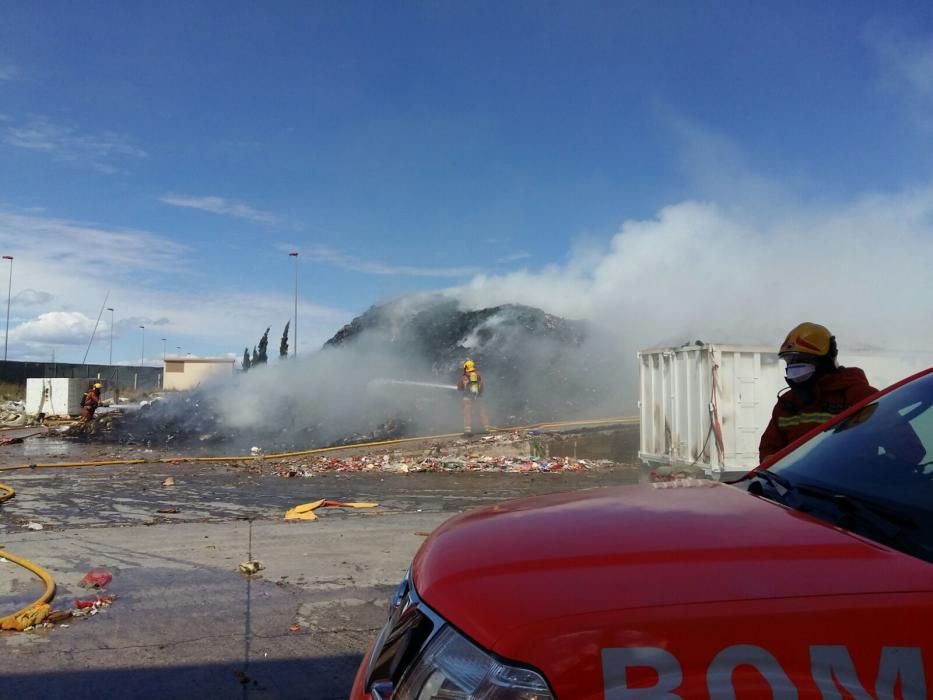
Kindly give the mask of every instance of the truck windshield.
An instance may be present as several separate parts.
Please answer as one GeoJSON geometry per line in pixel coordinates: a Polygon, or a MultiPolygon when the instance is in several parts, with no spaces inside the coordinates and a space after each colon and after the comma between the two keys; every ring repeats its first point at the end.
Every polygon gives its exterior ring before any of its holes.
{"type": "Polygon", "coordinates": [[[770,491],[777,491],[783,502],[929,561],[933,561],[933,376],[933,372],[905,385],[873,402],[835,426],[823,432],[774,464],[770,469],[779,478],[767,480],[770,491]]]}

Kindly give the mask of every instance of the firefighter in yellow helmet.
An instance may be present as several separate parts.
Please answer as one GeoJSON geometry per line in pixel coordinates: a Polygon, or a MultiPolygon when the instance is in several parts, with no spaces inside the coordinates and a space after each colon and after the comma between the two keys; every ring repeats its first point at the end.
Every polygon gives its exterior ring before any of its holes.
{"type": "Polygon", "coordinates": [[[102,384],[98,382],[92,385],[84,394],[81,403],[83,420],[88,421],[92,419],[96,410],[100,404],[101,396],[102,384]]]}
{"type": "Polygon", "coordinates": [[[475,406],[484,431],[489,429],[489,421],[482,402],[482,397],[484,390],[484,383],[482,377],[475,364],[472,360],[468,359],[463,364],[463,372],[457,386],[458,390],[463,393],[464,434],[472,434],[472,413],[475,406]]]}
{"type": "Polygon", "coordinates": [[[786,363],[785,378],[789,388],[780,393],[769,423],[760,441],[759,450],[761,461],[863,399],[875,393],[876,389],[869,384],[864,372],[858,368],[838,366],[836,339],[825,326],[805,321],[790,331],[779,349],[779,357],[786,363]]]}

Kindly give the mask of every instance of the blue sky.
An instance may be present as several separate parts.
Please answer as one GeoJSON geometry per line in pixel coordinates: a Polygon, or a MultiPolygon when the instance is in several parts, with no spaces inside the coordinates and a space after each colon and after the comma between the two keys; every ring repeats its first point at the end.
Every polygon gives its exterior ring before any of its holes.
{"type": "MultiPolygon", "coordinates": [[[[0,247],[15,258],[10,357],[80,361],[106,291],[115,310],[114,360],[128,362],[140,358],[140,325],[147,325],[147,361],[157,361],[162,345],[201,355],[239,354],[271,324],[274,343],[292,312],[294,276],[288,249],[300,250],[300,351],[310,351],[368,305],[409,292],[490,284],[496,303],[523,296],[506,290],[546,287],[549,280],[616,251],[625,222],[658,220],[663,208],[690,200],[764,211],[781,203],[822,220],[855,212],[866,197],[904,197],[930,186],[933,148],[933,7],[927,2],[661,2],[188,3],[0,2],[0,247]]],[[[106,360],[109,314],[105,314],[90,360],[106,360]]],[[[586,315],[586,308],[553,309],[586,315]]]]}

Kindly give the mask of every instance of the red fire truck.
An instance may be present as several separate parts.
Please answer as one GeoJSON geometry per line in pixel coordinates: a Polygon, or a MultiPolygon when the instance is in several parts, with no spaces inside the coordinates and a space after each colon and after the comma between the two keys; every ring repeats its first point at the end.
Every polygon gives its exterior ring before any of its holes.
{"type": "Polygon", "coordinates": [[[488,700],[754,698],[890,699],[921,700],[933,691],[933,367],[862,402],[732,484],[693,479],[637,486],[580,491],[506,502],[461,514],[441,526],[423,545],[391,601],[389,619],[361,665],[351,695],[354,700],[418,700],[480,698],[488,700]]]}

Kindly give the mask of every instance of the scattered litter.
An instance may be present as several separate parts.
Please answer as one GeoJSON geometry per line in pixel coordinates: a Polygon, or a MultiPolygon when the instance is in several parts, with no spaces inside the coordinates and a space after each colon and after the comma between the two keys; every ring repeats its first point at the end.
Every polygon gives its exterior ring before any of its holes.
{"type": "Polygon", "coordinates": [[[289,464],[278,467],[274,473],[285,478],[312,477],[317,473],[336,472],[358,472],[373,471],[403,474],[418,472],[449,472],[472,471],[503,472],[546,472],[577,471],[612,466],[613,462],[609,460],[586,460],[561,457],[539,460],[511,457],[460,457],[452,456],[441,458],[433,457],[412,462],[373,461],[369,456],[357,456],[344,459],[329,457],[307,458],[301,466],[289,464]]]}
{"type": "Polygon", "coordinates": [[[19,427],[28,425],[31,421],[27,417],[24,412],[24,406],[19,402],[5,402],[0,409],[0,425],[7,427],[19,427]]]}
{"type": "Polygon", "coordinates": [[[243,671],[236,671],[233,675],[238,679],[239,683],[245,685],[250,683],[251,681],[250,677],[246,675],[243,671]]]}
{"type": "Polygon", "coordinates": [[[71,617],[76,618],[89,617],[105,611],[113,602],[116,597],[112,595],[108,596],[95,595],[94,599],[83,600],[79,599],[74,600],[75,607],[71,612],[71,617]]]}
{"type": "Polygon", "coordinates": [[[239,566],[240,572],[250,575],[254,574],[265,568],[261,561],[250,561],[242,562],[239,566]]]}
{"type": "Polygon", "coordinates": [[[250,451],[252,455],[256,456],[264,454],[263,453],[263,449],[257,446],[253,446],[250,451]]]}
{"type": "MultiPolygon", "coordinates": [[[[62,622],[71,618],[73,614],[73,610],[57,610],[50,613],[46,621],[50,623],[55,624],[62,622]]],[[[67,625],[62,625],[63,627],[67,627],[67,625]]]]}
{"type": "Polygon", "coordinates": [[[315,455],[278,462],[272,472],[284,478],[311,477],[321,473],[346,472],[373,472],[403,474],[423,472],[472,472],[545,473],[574,472],[618,466],[611,460],[578,459],[570,457],[541,456],[529,454],[526,432],[514,431],[484,437],[482,446],[468,441],[454,441],[444,451],[439,447],[422,451],[418,455],[393,453],[375,454],[371,453],[342,457],[315,455]],[[495,452],[513,453],[504,455],[495,452]],[[519,450],[526,453],[516,455],[519,450]]]}
{"type": "Polygon", "coordinates": [[[326,499],[321,499],[312,502],[296,506],[288,510],[285,515],[285,520],[317,520],[318,518],[313,511],[319,508],[327,507],[368,508],[378,507],[378,503],[362,502],[348,502],[334,501],[326,499]]]}
{"type": "Polygon", "coordinates": [[[11,438],[4,438],[0,439],[0,446],[4,446],[14,444],[20,444],[24,442],[24,438],[20,437],[15,437],[11,438]]]}
{"type": "Polygon", "coordinates": [[[90,570],[81,580],[78,585],[84,588],[105,588],[112,580],[113,576],[107,569],[99,567],[90,570]]]}
{"type": "Polygon", "coordinates": [[[175,485],[175,481],[173,477],[167,477],[167,478],[163,480],[162,485],[164,487],[170,487],[175,485]]]}
{"type": "Polygon", "coordinates": [[[103,596],[97,595],[92,599],[85,600],[79,599],[75,599],[75,608],[79,610],[85,610],[96,607],[109,606],[113,601],[113,596],[103,596]]]}
{"type": "Polygon", "coordinates": [[[36,531],[45,529],[42,524],[35,522],[29,522],[25,525],[27,529],[36,531]]]}
{"type": "Polygon", "coordinates": [[[289,627],[289,631],[294,632],[300,632],[302,628],[301,627],[300,625],[294,624],[296,625],[292,625],[289,627]]]}
{"type": "Polygon", "coordinates": [[[423,531],[419,531],[414,533],[415,536],[424,537],[428,537],[433,533],[423,531]]]}
{"type": "Polygon", "coordinates": [[[156,513],[167,514],[176,514],[180,512],[177,507],[166,507],[157,509],[156,513]]]}

